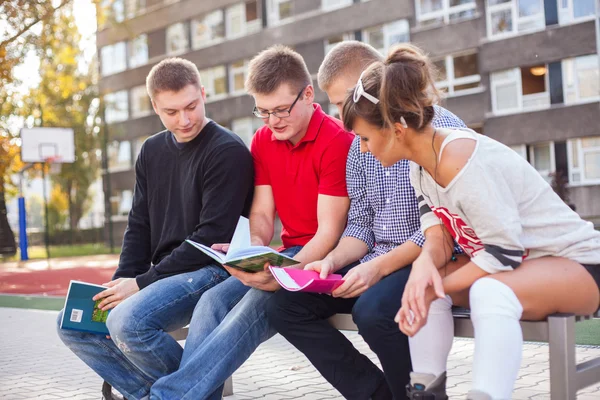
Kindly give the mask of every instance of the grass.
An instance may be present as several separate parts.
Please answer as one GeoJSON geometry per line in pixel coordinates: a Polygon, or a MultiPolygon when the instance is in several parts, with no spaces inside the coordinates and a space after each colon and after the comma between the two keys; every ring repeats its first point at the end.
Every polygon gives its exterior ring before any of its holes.
{"type": "MultiPolygon", "coordinates": [[[[92,244],[80,244],[72,245],[50,246],[50,254],[52,258],[65,257],[71,257],[92,255],[105,254],[110,254],[110,248],[103,243],[94,243],[92,244]]],[[[30,246],[28,249],[28,253],[29,259],[43,259],[47,258],[47,255],[45,246],[30,246]]],[[[19,250],[15,256],[3,258],[2,261],[15,261],[20,260],[20,253],[19,250]]],[[[115,248],[113,254],[117,254],[121,249],[115,248]]]]}
{"type": "MultiPolygon", "coordinates": [[[[0,295],[0,307],[5,307],[29,309],[50,310],[58,311],[62,309],[64,305],[64,298],[60,297],[41,297],[31,296],[9,295],[0,295]]],[[[576,343],[582,345],[587,345],[600,346],[600,319],[594,319],[575,324],[576,336],[576,343]]]]}

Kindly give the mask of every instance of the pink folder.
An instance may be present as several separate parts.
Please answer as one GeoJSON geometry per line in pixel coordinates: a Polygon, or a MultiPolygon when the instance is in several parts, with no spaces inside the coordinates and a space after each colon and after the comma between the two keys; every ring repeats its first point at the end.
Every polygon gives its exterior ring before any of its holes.
{"type": "Polygon", "coordinates": [[[321,279],[318,272],[309,270],[303,270],[291,268],[283,268],[270,266],[269,268],[277,281],[283,288],[289,291],[299,291],[321,293],[330,293],[342,284],[343,282],[342,276],[338,274],[331,274],[325,279],[321,279]]]}

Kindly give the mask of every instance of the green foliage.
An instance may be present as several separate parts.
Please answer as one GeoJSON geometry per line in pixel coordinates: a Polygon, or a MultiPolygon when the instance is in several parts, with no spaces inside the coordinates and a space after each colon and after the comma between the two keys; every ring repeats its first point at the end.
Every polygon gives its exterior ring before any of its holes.
{"type": "Polygon", "coordinates": [[[74,129],[75,145],[75,162],[71,164],[63,164],[60,173],[52,176],[53,183],[60,186],[62,192],[66,195],[68,212],[71,229],[77,229],[78,222],[92,204],[88,190],[98,176],[100,163],[96,150],[99,146],[98,139],[99,128],[97,124],[99,111],[97,90],[95,85],[94,64],[86,71],[81,72],[80,63],[82,53],[79,47],[80,35],[76,27],[71,7],[67,5],[55,13],[53,20],[42,24],[42,32],[38,41],[37,51],[41,61],[40,66],[41,81],[39,86],[31,90],[24,99],[20,112],[23,117],[34,116],[33,124],[37,126],[52,127],[66,127],[74,129]]]}

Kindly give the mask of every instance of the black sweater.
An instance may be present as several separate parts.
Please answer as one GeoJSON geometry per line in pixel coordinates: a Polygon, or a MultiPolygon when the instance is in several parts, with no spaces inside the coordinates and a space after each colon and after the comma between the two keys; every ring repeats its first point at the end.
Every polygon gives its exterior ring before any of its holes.
{"type": "Polygon", "coordinates": [[[142,147],[135,166],[136,176],[133,200],[124,237],[121,257],[114,278],[125,277],[135,277],[138,285],[141,289],[160,279],[185,272],[193,271],[215,262],[183,240],[190,239],[209,246],[215,243],[226,243],[230,241],[240,215],[247,215],[252,200],[253,180],[253,164],[250,152],[239,138],[211,120],[203,129],[199,135],[180,149],[175,144],[170,131],[163,131],[147,139],[142,147]]]}

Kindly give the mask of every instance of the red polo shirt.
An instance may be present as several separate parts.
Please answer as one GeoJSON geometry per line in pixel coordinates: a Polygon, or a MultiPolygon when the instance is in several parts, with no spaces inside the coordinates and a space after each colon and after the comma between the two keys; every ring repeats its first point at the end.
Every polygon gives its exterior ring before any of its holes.
{"type": "Polygon", "coordinates": [[[346,180],[345,175],[347,157],[354,135],[344,130],[340,121],[324,113],[319,104],[313,104],[315,110],[311,118],[306,134],[295,146],[288,141],[278,141],[268,127],[264,126],[258,130],[253,138],[251,146],[255,169],[255,186],[271,185],[273,193],[275,206],[283,227],[281,237],[284,249],[298,245],[303,246],[313,238],[318,228],[317,213],[317,200],[319,194],[334,196],[347,197],[346,180]]]}

